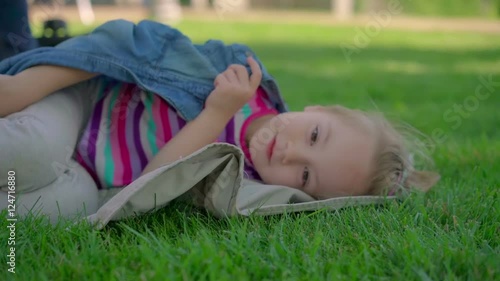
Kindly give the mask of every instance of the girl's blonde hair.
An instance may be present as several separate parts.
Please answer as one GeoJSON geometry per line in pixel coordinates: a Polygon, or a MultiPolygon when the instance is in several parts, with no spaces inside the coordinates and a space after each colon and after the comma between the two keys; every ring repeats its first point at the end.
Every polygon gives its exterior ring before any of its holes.
{"type": "Polygon", "coordinates": [[[370,186],[366,195],[393,195],[415,188],[426,191],[436,184],[440,177],[438,173],[427,171],[418,171],[415,167],[414,157],[420,158],[426,164],[432,164],[424,143],[420,140],[418,131],[407,125],[398,128],[390,122],[379,112],[365,112],[336,105],[334,106],[317,106],[317,109],[325,110],[338,116],[342,117],[346,121],[362,127],[368,127],[376,135],[377,145],[374,159],[375,167],[370,180],[370,186]]]}

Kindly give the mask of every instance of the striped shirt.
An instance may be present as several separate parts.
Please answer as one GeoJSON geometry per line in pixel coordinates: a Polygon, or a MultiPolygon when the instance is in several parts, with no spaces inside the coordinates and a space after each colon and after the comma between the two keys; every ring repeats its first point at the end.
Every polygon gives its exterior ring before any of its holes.
{"type": "MultiPolygon", "coordinates": [[[[112,80],[104,80],[101,84],[94,107],[87,125],[77,146],[75,158],[90,174],[100,189],[126,186],[139,177],[150,160],[158,153],[160,149],[180,131],[186,122],[166,101],[156,94],[142,90],[136,84],[124,83],[112,80]]],[[[273,107],[263,89],[259,88],[253,99],[243,106],[227,124],[217,141],[233,144],[243,149],[245,156],[245,162],[244,169],[246,178],[255,179],[260,179],[252,164],[247,148],[242,141],[250,121],[259,116],[278,113],[273,107]]]]}

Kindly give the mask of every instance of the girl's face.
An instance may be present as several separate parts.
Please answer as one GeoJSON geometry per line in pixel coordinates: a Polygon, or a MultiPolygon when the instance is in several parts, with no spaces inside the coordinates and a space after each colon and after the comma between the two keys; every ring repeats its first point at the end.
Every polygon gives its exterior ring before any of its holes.
{"type": "Polygon", "coordinates": [[[266,184],[283,185],[299,189],[317,198],[329,198],[343,196],[363,195],[367,193],[373,168],[373,162],[376,143],[375,131],[370,127],[370,120],[363,117],[356,121],[348,120],[339,114],[319,110],[315,107],[308,107],[302,112],[289,112],[277,115],[267,121],[250,137],[249,150],[256,170],[266,184]]]}

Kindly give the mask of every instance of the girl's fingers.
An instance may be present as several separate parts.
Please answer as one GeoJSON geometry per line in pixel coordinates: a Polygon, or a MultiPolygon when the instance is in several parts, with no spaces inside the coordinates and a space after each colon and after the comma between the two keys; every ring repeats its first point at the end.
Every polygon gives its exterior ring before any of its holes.
{"type": "Polygon", "coordinates": [[[249,84],[249,74],[246,68],[242,65],[233,64],[228,67],[233,70],[238,78],[239,82],[243,85],[241,86],[247,87],[249,84]]]}
{"type": "Polygon", "coordinates": [[[239,80],[234,70],[230,68],[227,69],[227,70],[223,72],[224,74],[224,75],[229,82],[239,82],[239,80]]]}
{"type": "Polygon", "coordinates": [[[214,86],[216,87],[222,83],[223,83],[227,82],[227,78],[225,77],[223,73],[221,73],[217,75],[214,81],[214,86]]]}
{"type": "Polygon", "coordinates": [[[250,77],[246,67],[242,65],[235,64],[231,65],[223,72],[218,75],[215,80],[214,83],[215,86],[219,85],[222,83],[236,83],[240,84],[244,88],[250,87],[252,90],[256,90],[260,84],[262,77],[262,72],[260,66],[254,58],[250,56],[247,59],[249,65],[252,72],[252,76],[251,74],[250,77]]]}
{"type": "Polygon", "coordinates": [[[256,60],[252,57],[250,55],[247,59],[247,61],[250,66],[252,73],[252,74],[250,77],[250,85],[253,89],[257,89],[260,84],[262,77],[262,72],[260,67],[256,60]]]}

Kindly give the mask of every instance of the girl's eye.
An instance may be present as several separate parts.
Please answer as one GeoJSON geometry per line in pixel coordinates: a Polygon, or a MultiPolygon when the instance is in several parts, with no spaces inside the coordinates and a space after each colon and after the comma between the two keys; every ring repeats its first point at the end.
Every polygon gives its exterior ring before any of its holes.
{"type": "Polygon", "coordinates": [[[309,172],[307,167],[305,167],[302,175],[302,187],[305,187],[308,181],[309,177],[309,172]]]}
{"type": "Polygon", "coordinates": [[[313,131],[311,135],[311,145],[313,145],[317,140],[318,135],[318,131],[319,129],[317,125],[316,127],[313,131]]]}

